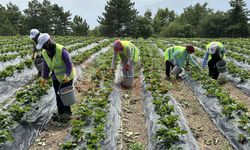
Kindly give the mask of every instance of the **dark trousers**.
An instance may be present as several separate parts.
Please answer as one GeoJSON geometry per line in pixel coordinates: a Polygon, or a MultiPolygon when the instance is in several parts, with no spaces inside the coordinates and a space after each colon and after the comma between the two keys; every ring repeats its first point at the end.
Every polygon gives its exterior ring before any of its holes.
{"type": "Polygon", "coordinates": [[[209,61],[208,61],[209,75],[210,77],[217,80],[219,75],[219,74],[216,64],[220,59],[221,58],[213,58],[209,61]]]}
{"type": "Polygon", "coordinates": [[[61,114],[71,114],[71,110],[70,106],[64,106],[64,105],[59,95],[58,94],[59,89],[63,88],[64,87],[69,86],[73,84],[73,80],[71,80],[67,83],[62,83],[60,87],[60,82],[57,80],[51,80],[53,81],[53,85],[56,95],[56,100],[58,109],[58,113],[61,114]]]}
{"type": "MultiPolygon", "coordinates": [[[[38,71],[38,76],[41,77],[42,73],[41,71],[38,71]]],[[[43,58],[43,56],[41,55],[37,55],[36,58],[43,58]]]]}
{"type": "Polygon", "coordinates": [[[171,62],[167,60],[165,63],[166,69],[165,71],[166,77],[170,78],[170,73],[173,68],[174,68],[174,64],[171,62]]]}

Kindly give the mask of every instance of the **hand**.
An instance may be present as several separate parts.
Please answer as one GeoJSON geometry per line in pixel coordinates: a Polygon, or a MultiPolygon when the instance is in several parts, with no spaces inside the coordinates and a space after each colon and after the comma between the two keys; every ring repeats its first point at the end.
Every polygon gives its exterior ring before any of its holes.
{"type": "Polygon", "coordinates": [[[40,87],[45,87],[46,85],[46,80],[42,78],[41,80],[40,78],[40,87]]]}
{"type": "Polygon", "coordinates": [[[63,79],[63,83],[68,83],[70,80],[70,78],[65,74],[63,79]]]}
{"type": "Polygon", "coordinates": [[[109,70],[113,73],[116,71],[114,70],[116,69],[112,68],[109,70]]]}
{"type": "Polygon", "coordinates": [[[33,53],[31,58],[33,59],[31,60],[35,60],[36,56],[36,55],[37,54],[33,53]]]}
{"type": "Polygon", "coordinates": [[[125,67],[126,70],[129,70],[130,69],[130,65],[128,64],[126,64],[125,67]]]}

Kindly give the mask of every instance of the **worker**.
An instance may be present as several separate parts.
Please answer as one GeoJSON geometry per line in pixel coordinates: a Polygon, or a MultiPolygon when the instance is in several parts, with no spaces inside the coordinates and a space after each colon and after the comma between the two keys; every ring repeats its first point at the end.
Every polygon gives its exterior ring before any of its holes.
{"type": "Polygon", "coordinates": [[[190,54],[194,53],[195,49],[192,45],[188,45],[186,46],[174,46],[167,48],[164,54],[165,58],[165,63],[166,71],[165,69],[166,79],[169,80],[170,80],[170,73],[171,71],[174,67],[176,65],[182,68],[184,67],[186,61],[188,65],[190,60],[191,62],[194,66],[199,68],[198,64],[196,62],[190,54]]]}
{"type": "MultiPolygon", "coordinates": [[[[38,38],[40,35],[41,34],[38,29],[31,29],[30,32],[30,36],[29,36],[32,40],[32,46],[33,44],[32,49],[32,55],[31,57],[34,62],[36,59],[41,59],[39,60],[43,59],[41,52],[42,51],[38,51],[36,48],[38,38]]],[[[38,71],[38,76],[41,76],[42,71],[38,71]]]]}
{"type": "Polygon", "coordinates": [[[124,76],[126,74],[134,75],[134,68],[136,64],[134,64],[139,62],[139,49],[133,44],[129,41],[122,41],[118,39],[119,40],[115,40],[114,45],[114,53],[112,61],[112,70],[116,69],[115,68],[115,63],[118,54],[121,59],[121,61],[123,68],[123,72],[124,76]]]}
{"type": "Polygon", "coordinates": [[[42,74],[42,78],[40,82],[41,87],[45,86],[47,80],[49,76],[50,71],[51,72],[51,76],[56,97],[57,106],[58,110],[58,114],[66,114],[70,116],[72,114],[70,106],[65,106],[62,101],[59,95],[58,96],[58,91],[62,88],[68,86],[72,86],[74,77],[75,77],[76,73],[70,55],[65,47],[61,45],[54,42],[46,32],[45,34],[41,34],[38,39],[38,45],[35,47],[38,49],[42,49],[43,47],[42,53],[44,60],[43,65],[44,69],[42,74]]]}
{"type": "Polygon", "coordinates": [[[216,63],[221,60],[224,59],[225,53],[226,50],[221,42],[211,42],[206,46],[206,50],[207,50],[203,58],[202,63],[202,68],[205,68],[206,65],[208,60],[208,62],[209,76],[217,80],[219,76],[219,72],[217,68],[216,63]]]}

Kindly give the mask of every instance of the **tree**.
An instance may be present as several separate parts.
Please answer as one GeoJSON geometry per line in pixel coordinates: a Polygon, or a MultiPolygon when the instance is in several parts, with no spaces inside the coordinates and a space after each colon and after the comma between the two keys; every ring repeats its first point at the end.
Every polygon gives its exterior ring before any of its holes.
{"type": "Polygon", "coordinates": [[[15,31],[14,25],[13,27],[9,19],[0,17],[0,22],[1,20],[0,27],[0,35],[7,36],[16,34],[16,29],[15,31]]]}
{"type": "Polygon", "coordinates": [[[152,12],[149,10],[147,10],[144,15],[145,16],[138,16],[136,22],[137,26],[136,24],[136,28],[135,37],[139,38],[137,37],[140,37],[147,38],[151,36],[154,32],[153,25],[152,12]]]}
{"type": "Polygon", "coordinates": [[[60,7],[56,4],[55,3],[52,7],[52,27],[54,34],[59,35],[65,35],[69,33],[70,25],[71,14],[70,11],[68,11],[64,12],[64,8],[62,7],[60,7]]]}
{"type": "Polygon", "coordinates": [[[138,13],[136,9],[134,7],[135,3],[130,0],[108,0],[106,5],[105,8],[105,12],[103,12],[103,17],[98,16],[98,21],[100,24],[100,29],[102,34],[106,36],[129,36],[133,34],[135,26],[136,16],[138,13]]]}
{"type": "Polygon", "coordinates": [[[48,33],[51,33],[52,29],[52,6],[50,2],[51,1],[45,0],[42,2],[42,6],[40,10],[40,16],[41,26],[42,24],[41,29],[41,31],[48,33]]]}
{"type": "Polygon", "coordinates": [[[158,9],[158,10],[154,18],[153,24],[155,33],[159,33],[162,29],[164,26],[168,26],[170,22],[171,22],[175,20],[177,16],[174,11],[171,11],[167,8],[163,9],[158,9]]]}
{"type": "Polygon", "coordinates": [[[72,25],[71,23],[71,27],[73,31],[73,35],[82,36],[88,35],[87,34],[89,29],[89,25],[87,23],[85,19],[83,22],[83,18],[77,15],[76,15],[73,20],[72,25]]]}
{"type": "Polygon", "coordinates": [[[88,36],[100,37],[101,35],[100,31],[100,27],[98,26],[95,27],[95,28],[89,31],[88,36]]]}
{"type": "Polygon", "coordinates": [[[230,3],[230,7],[231,5],[232,9],[228,11],[229,17],[229,22],[228,33],[230,37],[245,37],[249,35],[248,26],[248,17],[249,11],[245,8],[243,7],[246,7],[246,2],[245,4],[244,0],[231,0],[230,3]]]}
{"type": "Polygon", "coordinates": [[[201,20],[198,28],[199,30],[199,36],[202,37],[208,37],[212,38],[225,37],[227,33],[226,27],[228,23],[228,15],[226,13],[222,12],[215,12],[217,13],[213,13],[205,17],[201,20]]]}
{"type": "Polygon", "coordinates": [[[35,28],[39,29],[39,31],[42,27],[41,19],[40,18],[41,12],[40,12],[42,5],[38,0],[31,0],[33,1],[29,1],[28,6],[28,8],[24,10],[24,15],[25,13],[26,17],[25,21],[27,25],[26,27],[26,31],[29,32],[30,29],[35,28]]]}
{"type": "Polygon", "coordinates": [[[184,12],[182,13],[178,19],[180,23],[184,24],[188,24],[192,26],[193,31],[192,31],[196,37],[198,35],[198,31],[197,28],[200,23],[201,20],[205,17],[211,13],[212,13],[212,9],[207,8],[207,3],[205,3],[202,5],[199,3],[198,3],[193,6],[190,6],[186,8],[184,8],[184,12]]]}
{"type": "Polygon", "coordinates": [[[14,35],[20,33],[20,30],[22,26],[21,22],[22,16],[21,12],[17,6],[12,4],[13,3],[9,3],[6,5],[6,9],[4,6],[0,5],[0,15],[1,13],[0,22],[0,35],[14,35]]]}
{"type": "Polygon", "coordinates": [[[5,14],[9,21],[15,32],[15,34],[19,33],[21,26],[22,26],[21,23],[22,14],[18,7],[10,2],[10,4],[9,2],[6,6],[7,10],[6,8],[6,14],[5,14]]]}
{"type": "Polygon", "coordinates": [[[194,34],[193,30],[192,25],[188,24],[183,24],[179,22],[177,20],[172,22],[167,26],[164,26],[164,27],[160,33],[159,35],[165,37],[193,37],[194,35],[194,34]]]}

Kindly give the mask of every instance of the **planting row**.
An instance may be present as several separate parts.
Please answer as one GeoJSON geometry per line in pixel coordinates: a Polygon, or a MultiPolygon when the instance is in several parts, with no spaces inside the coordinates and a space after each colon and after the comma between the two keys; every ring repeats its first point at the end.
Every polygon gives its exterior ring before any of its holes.
{"type": "MultiPolygon", "coordinates": [[[[17,42],[16,40],[16,43],[11,45],[2,45],[0,51],[0,53],[14,52],[17,51],[18,53],[23,51],[26,50],[30,49],[31,51],[32,47],[32,40],[27,37],[23,42],[17,42]]],[[[84,37],[62,37],[58,36],[60,37],[55,37],[54,41],[55,40],[58,43],[63,43],[64,45],[68,45],[76,43],[80,43],[86,40],[86,38],[84,37]]]]}
{"type": "MultiPolygon", "coordinates": [[[[223,87],[221,87],[217,81],[210,78],[208,76],[205,72],[201,72],[201,71],[194,68],[191,69],[191,75],[194,80],[202,85],[202,87],[206,90],[206,94],[208,98],[210,97],[214,97],[218,99],[218,106],[220,106],[221,107],[217,113],[220,113],[221,118],[226,117],[226,121],[224,118],[219,124],[227,124],[228,121],[228,125],[233,124],[231,128],[233,132],[231,133],[233,134],[237,134],[233,136],[226,135],[226,136],[233,144],[233,146],[238,148],[243,147],[249,147],[250,127],[250,116],[246,113],[249,111],[245,104],[240,102],[241,100],[233,98],[230,95],[223,87]],[[235,129],[232,128],[235,127],[235,129]]],[[[221,131],[225,133],[228,132],[231,132],[226,129],[220,128],[221,131]]],[[[212,105],[210,109],[215,109],[213,107],[217,107],[212,105]]],[[[216,101],[214,105],[217,105],[216,101]]],[[[206,100],[204,101],[208,101],[210,100],[206,100]]],[[[217,108],[214,111],[216,110],[217,108]]]]}
{"type": "MultiPolygon", "coordinates": [[[[41,88],[38,80],[34,80],[33,84],[27,86],[15,93],[15,97],[16,101],[15,100],[8,109],[3,111],[0,122],[1,122],[0,126],[1,128],[0,137],[6,137],[1,141],[1,145],[9,140],[11,140],[11,134],[9,131],[9,130],[12,126],[14,122],[12,121],[21,121],[25,113],[29,111],[31,108],[31,106],[34,106],[34,108],[36,104],[35,103],[39,100],[41,96],[45,95],[47,90],[48,90],[51,85],[52,84],[48,84],[45,88],[41,88]]],[[[103,47],[101,46],[98,46],[98,47],[100,51],[103,47]]],[[[87,58],[82,58],[84,59],[78,61],[82,61],[87,58]]],[[[96,47],[92,48],[96,51],[96,47]]],[[[90,51],[93,51],[91,48],[90,51]]],[[[91,54],[87,55],[90,56],[91,54]]],[[[108,44],[104,45],[105,46],[108,44]]],[[[78,63],[80,62],[75,62],[78,63]]]]}
{"type": "Polygon", "coordinates": [[[112,51],[110,51],[105,54],[99,57],[98,60],[95,60],[91,68],[94,67],[96,71],[91,76],[91,82],[95,84],[95,86],[87,91],[82,93],[83,96],[81,100],[82,102],[81,104],[77,104],[73,107],[75,111],[73,112],[76,117],[72,121],[71,119],[71,124],[72,128],[70,132],[71,137],[69,141],[68,141],[62,145],[62,149],[71,149],[76,148],[87,149],[92,150],[101,149],[101,148],[106,136],[105,133],[105,126],[107,121],[108,105],[109,101],[108,100],[109,95],[112,90],[112,85],[114,78],[114,74],[108,69],[111,63],[112,51]]]}
{"type": "MultiPolygon", "coordinates": [[[[248,114],[247,115],[248,110],[245,104],[239,102],[240,100],[235,99],[231,97],[229,93],[224,90],[218,83],[217,81],[210,78],[209,78],[207,74],[198,70],[194,68],[190,69],[192,72],[192,76],[194,80],[202,84],[204,89],[208,92],[206,93],[208,97],[216,97],[218,100],[220,106],[221,104],[221,110],[219,107],[218,109],[222,111],[217,113],[221,113],[222,117],[213,117],[211,118],[215,120],[217,126],[222,132],[231,142],[232,145],[236,148],[240,148],[245,149],[249,148],[248,140],[250,135],[249,128],[250,118],[248,114]],[[228,126],[235,132],[231,132],[231,136],[228,130],[223,126],[227,124],[226,121],[228,120],[223,119],[223,115],[224,116],[229,120],[228,126]]],[[[217,110],[216,106],[213,106],[217,104],[216,103],[209,108],[211,106],[205,106],[209,104],[209,102],[205,103],[210,99],[205,100],[203,97],[204,101],[204,102],[203,106],[211,112],[210,116],[214,116],[217,110]]],[[[194,53],[200,57],[204,57],[204,53],[202,51],[198,51],[194,53]]],[[[201,93],[197,93],[199,99],[201,93]]],[[[231,64],[229,64],[230,71],[231,69],[231,64]]],[[[195,86],[194,82],[193,84],[192,82],[193,86],[195,86]]],[[[245,77],[247,76],[243,76],[241,77],[245,77]]]]}
{"type": "Polygon", "coordinates": [[[153,103],[155,106],[155,111],[160,118],[158,120],[158,124],[160,127],[156,132],[156,141],[158,141],[155,148],[158,149],[162,149],[163,147],[166,149],[175,148],[179,147],[177,143],[180,143],[181,139],[180,138],[182,135],[187,134],[187,131],[182,129],[179,124],[179,116],[175,114],[174,106],[169,103],[170,99],[169,95],[166,95],[168,91],[169,86],[164,82],[164,77],[161,75],[164,74],[164,70],[161,65],[164,59],[160,59],[158,58],[162,58],[159,52],[156,48],[149,44],[143,43],[139,43],[139,47],[141,51],[141,61],[143,65],[144,71],[143,69],[143,73],[145,76],[145,81],[147,85],[147,90],[151,92],[153,99],[153,103]]]}
{"type": "MultiPolygon", "coordinates": [[[[11,65],[5,68],[4,70],[0,71],[0,80],[2,80],[6,79],[6,77],[12,76],[16,70],[19,72],[21,72],[26,67],[30,68],[33,64],[33,61],[32,60],[28,58],[29,59],[23,60],[25,61],[18,63],[20,64],[12,65],[11,65]]],[[[90,41],[85,41],[81,44],[79,45],[73,46],[69,49],[77,50],[75,49],[78,48],[88,45],[93,42],[95,42],[98,40],[88,40],[90,41]]]]}

